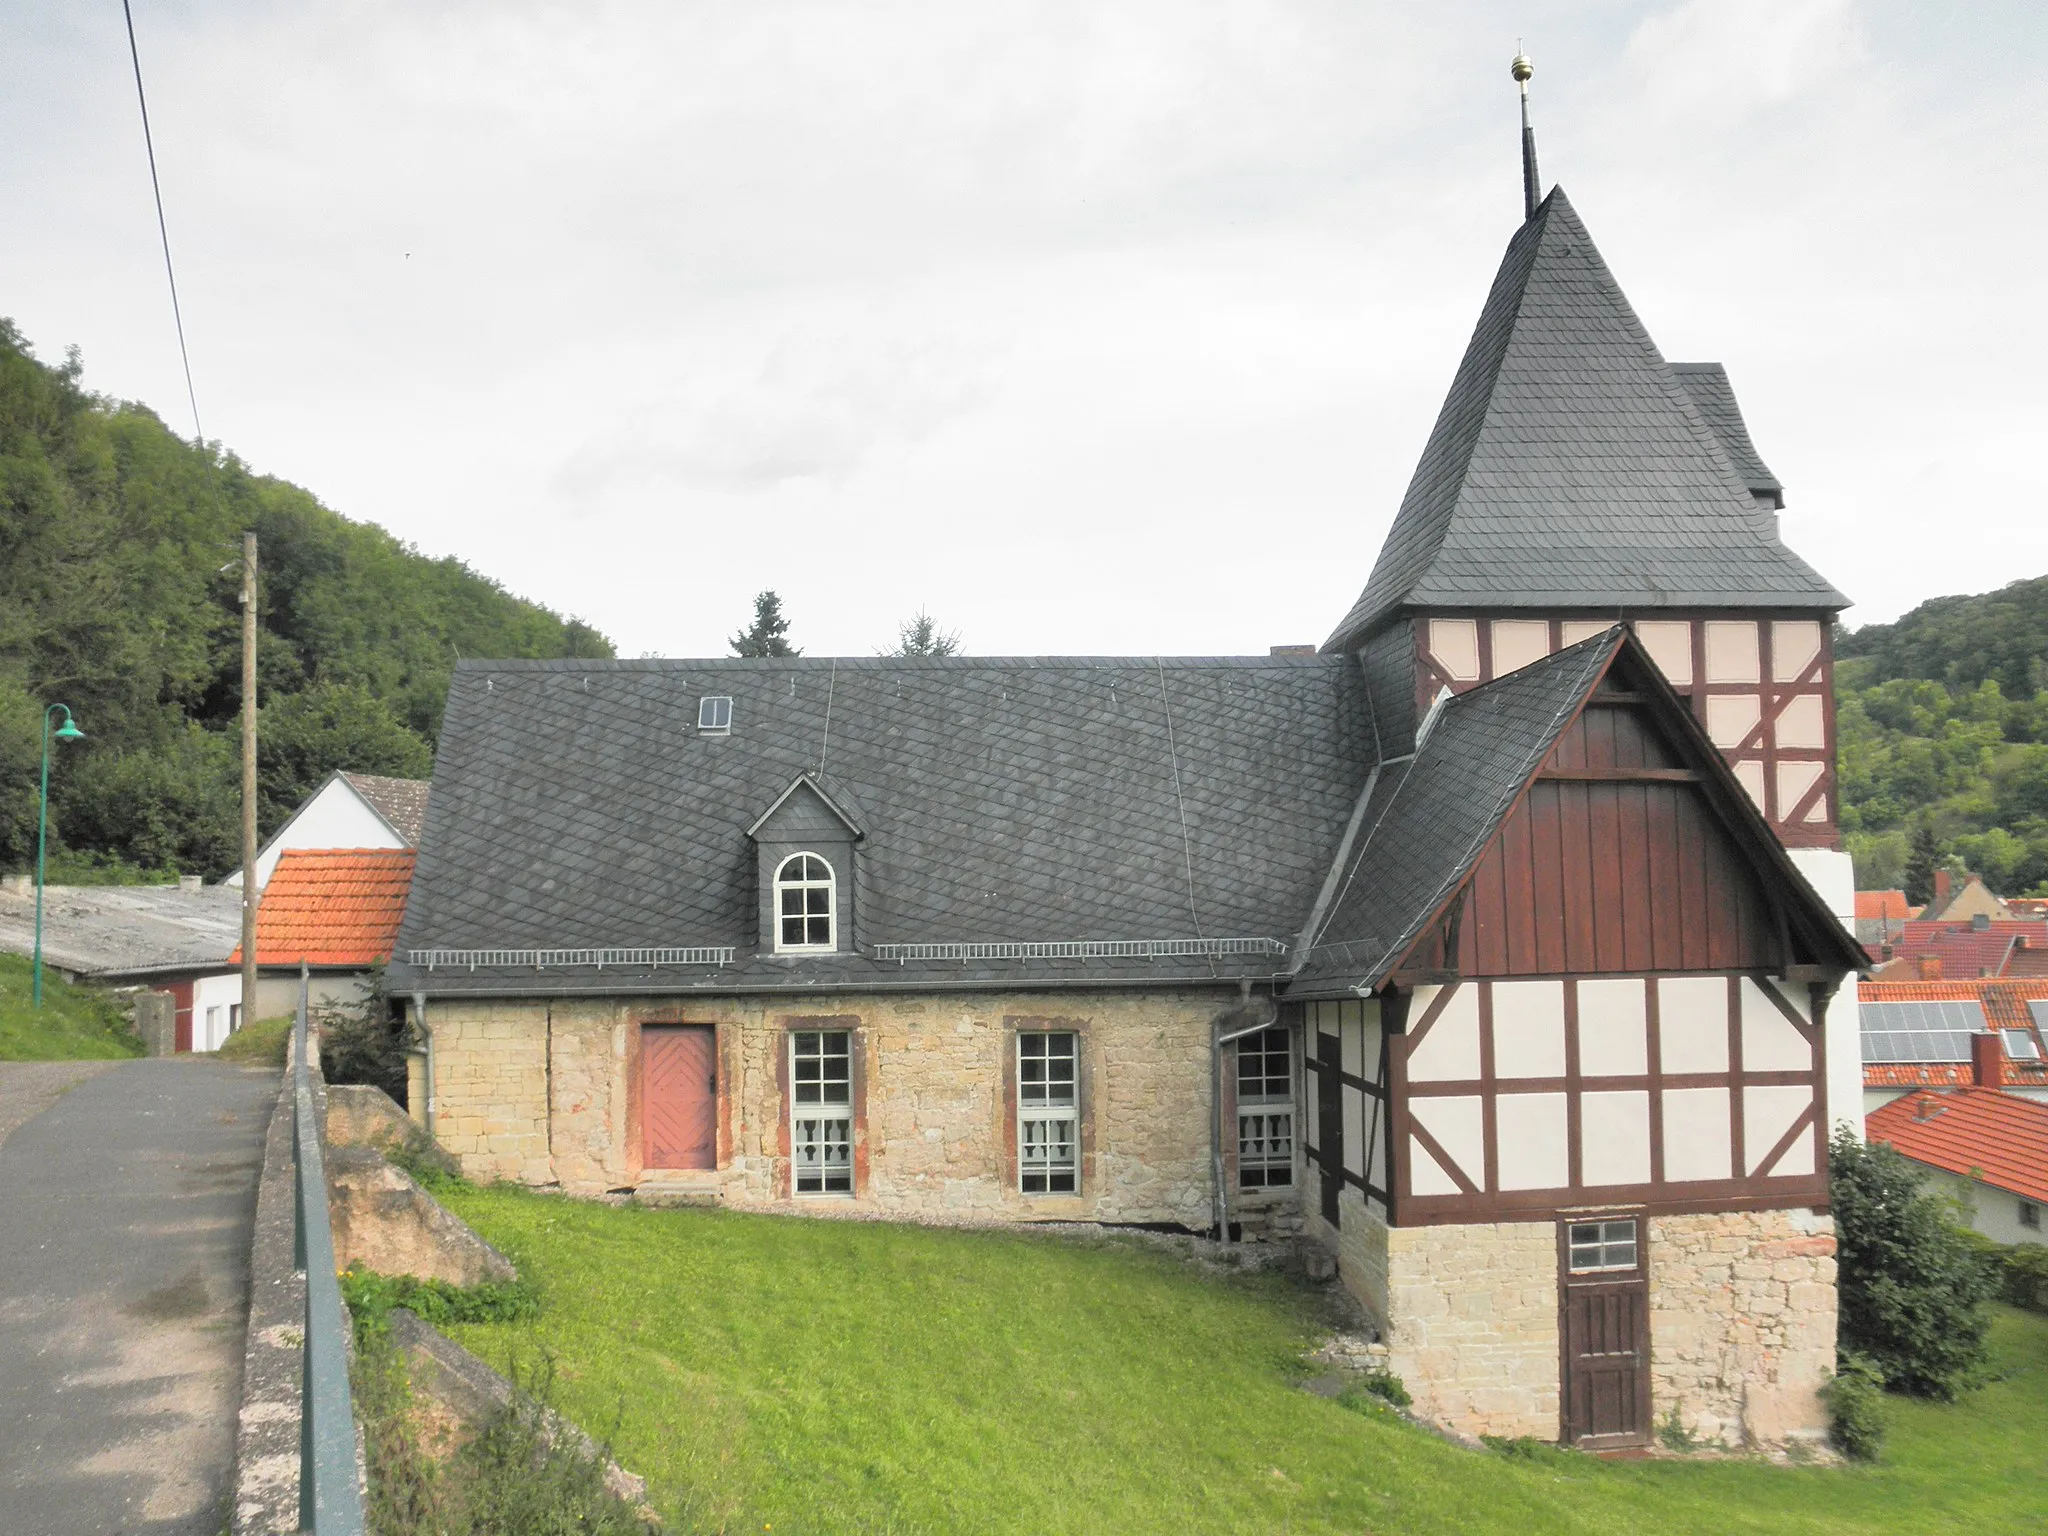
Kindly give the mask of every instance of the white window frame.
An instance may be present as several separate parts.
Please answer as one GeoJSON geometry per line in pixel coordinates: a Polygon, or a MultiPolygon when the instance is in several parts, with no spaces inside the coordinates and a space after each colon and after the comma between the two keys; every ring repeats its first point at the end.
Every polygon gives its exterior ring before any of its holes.
{"type": "Polygon", "coordinates": [[[1296,1118],[1292,1034],[1284,1025],[1276,1025],[1260,1034],[1241,1037],[1237,1043],[1238,1187],[1239,1191],[1294,1187],[1294,1163],[1296,1118]],[[1283,1095],[1270,1092],[1271,1075],[1263,1072],[1259,1080],[1269,1085],[1267,1092],[1246,1094],[1242,1069],[1248,1043],[1259,1041],[1258,1054],[1271,1058],[1270,1036],[1280,1036],[1285,1062],[1283,1095]],[[1247,1173],[1256,1174],[1254,1182],[1247,1182],[1247,1173]]]}
{"type": "Polygon", "coordinates": [[[2020,1226],[2039,1231],[2042,1225],[2041,1205],[2037,1202],[2021,1198],[2018,1202],[2017,1220],[2020,1226]]]}
{"type": "Polygon", "coordinates": [[[836,874],[830,862],[815,852],[803,851],[786,856],[777,866],[772,885],[774,953],[828,953],[837,951],[837,897],[836,874]],[[803,921],[806,938],[805,942],[786,942],[785,923],[793,917],[803,921]],[[787,872],[805,860],[815,861],[825,872],[821,879],[802,873],[792,879],[787,872]],[[826,937],[822,943],[809,941],[811,926],[819,915],[824,917],[826,937]],[[786,913],[785,896],[803,893],[802,912],[786,913]],[[811,910],[811,893],[823,893],[824,912],[819,914],[811,910]]]}
{"type": "Polygon", "coordinates": [[[1016,1036],[1018,1189],[1027,1196],[1071,1196],[1080,1194],[1080,1034],[1071,1030],[1019,1031],[1016,1036]],[[1068,1076],[1063,1083],[1053,1080],[1050,1066],[1059,1060],[1068,1064],[1068,1076]],[[1034,1061],[1046,1064],[1034,1083],[1028,1063],[1034,1061]],[[1043,1043],[1035,1054],[1030,1048],[1033,1042],[1043,1043]],[[1064,1040],[1064,1050],[1055,1049],[1064,1040]]]}
{"type": "Polygon", "coordinates": [[[733,708],[732,696],[712,695],[700,696],[699,706],[698,727],[700,734],[711,735],[725,735],[730,733],[733,708]]]}
{"type": "Polygon", "coordinates": [[[789,1030],[787,1048],[789,1065],[791,1148],[791,1194],[798,1198],[852,1198],[855,1192],[852,1154],[854,1125],[852,1100],[853,1042],[850,1030],[789,1030]],[[841,1097],[830,1096],[834,1083],[824,1077],[825,1062],[844,1061],[846,1072],[841,1097]],[[816,1071],[806,1076],[805,1061],[816,1063],[816,1071]],[[805,1099],[807,1087],[816,1097],[805,1099]]]}
{"type": "Polygon", "coordinates": [[[1642,1267],[1642,1246],[1647,1237],[1642,1220],[1631,1217],[1597,1217],[1567,1221],[1567,1271],[1573,1275],[1634,1272],[1642,1267]],[[1616,1262],[1624,1248],[1628,1256],[1626,1262],[1616,1262]],[[1626,1236],[1614,1230],[1626,1227],[1626,1236]]]}

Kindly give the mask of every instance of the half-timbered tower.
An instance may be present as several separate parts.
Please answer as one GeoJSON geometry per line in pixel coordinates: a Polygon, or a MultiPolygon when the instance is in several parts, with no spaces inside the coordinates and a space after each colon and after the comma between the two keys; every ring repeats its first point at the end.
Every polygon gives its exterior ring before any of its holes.
{"type": "Polygon", "coordinates": [[[1819,1287],[1825,1249],[1828,1002],[1858,956],[1643,646],[1618,625],[1445,701],[1421,721],[1412,753],[1383,764],[1364,793],[1328,890],[1295,952],[1300,968],[1285,992],[1303,1020],[1311,1226],[1340,1253],[1345,1278],[1385,1324],[1395,1363],[1437,1415],[1494,1432],[1559,1434],[1584,1443],[1641,1443],[1656,1411],[1685,1399],[1693,1418],[1767,1439],[1772,1419],[1807,1412],[1832,1348],[1833,1307],[1797,1306],[1787,1284],[1763,1300],[1729,1283],[1728,1254],[1799,1260],[1819,1287]],[[1686,1388],[1719,1379],[1731,1342],[1698,1324],[1702,1306],[1753,1334],[1739,1394],[1691,1401],[1686,1388]]]}
{"type": "Polygon", "coordinates": [[[1514,236],[1412,482],[1364,591],[1324,647],[1359,654],[1369,672],[1387,750],[1400,752],[1438,690],[1460,691],[1509,673],[1620,620],[1629,622],[1672,686],[1684,695],[1774,830],[1789,847],[1836,846],[1830,682],[1832,618],[1848,601],[1779,539],[1783,489],[1756,452],[1720,364],[1668,364],[1658,352],[1561,188],[1552,191],[1514,236]]]}

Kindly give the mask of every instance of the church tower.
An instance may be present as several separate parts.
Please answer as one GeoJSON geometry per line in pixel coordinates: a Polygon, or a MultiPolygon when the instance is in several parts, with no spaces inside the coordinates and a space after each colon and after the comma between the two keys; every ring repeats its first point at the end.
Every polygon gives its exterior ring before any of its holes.
{"type": "Polygon", "coordinates": [[[1460,691],[1509,673],[1618,621],[1627,621],[1674,688],[1683,695],[1783,843],[1792,850],[1838,849],[1831,645],[1834,617],[1849,601],[1779,538],[1783,489],[1756,451],[1721,365],[1668,363],[1650,338],[1561,187],[1540,200],[1525,96],[1524,169],[1526,219],[1512,239],[1423,455],[1364,591],[1322,649],[1359,655],[1369,675],[1384,755],[1407,751],[1422,713],[1442,688],[1460,691]]]}

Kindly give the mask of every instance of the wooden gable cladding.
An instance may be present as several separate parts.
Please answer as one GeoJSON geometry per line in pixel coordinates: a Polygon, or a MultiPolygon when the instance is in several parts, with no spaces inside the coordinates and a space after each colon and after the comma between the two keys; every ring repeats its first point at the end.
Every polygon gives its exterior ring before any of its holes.
{"type": "Polygon", "coordinates": [[[1787,959],[1772,910],[1752,864],[1709,803],[1701,784],[1634,694],[1604,688],[1570,726],[1478,862],[1461,906],[1452,910],[1431,947],[1461,974],[1474,977],[1748,969],[1781,966],[1787,959]]]}
{"type": "MultiPolygon", "coordinates": [[[[1776,834],[1788,846],[1836,846],[1834,762],[1835,728],[1832,687],[1832,623],[1827,615],[1784,611],[1675,613],[1664,611],[1627,616],[1632,629],[1669,684],[1684,698],[1776,834]]],[[[1441,687],[1458,693],[1505,675],[1608,626],[1615,618],[1441,615],[1416,616],[1411,628],[1417,718],[1441,687]]]]}
{"type": "Polygon", "coordinates": [[[1417,988],[1409,998],[1410,1028],[1387,1037],[1394,1221],[1400,1225],[1546,1218],[1595,1207],[1665,1212],[1808,1206],[1826,1201],[1825,991],[1748,974],[1467,981],[1417,988]]]}

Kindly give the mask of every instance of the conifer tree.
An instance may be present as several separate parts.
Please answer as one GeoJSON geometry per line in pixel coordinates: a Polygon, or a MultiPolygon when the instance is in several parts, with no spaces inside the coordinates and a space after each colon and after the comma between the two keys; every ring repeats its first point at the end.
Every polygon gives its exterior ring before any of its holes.
{"type": "Polygon", "coordinates": [[[914,618],[900,625],[897,646],[888,654],[905,657],[948,657],[960,654],[961,647],[959,631],[941,631],[928,613],[921,609],[914,618]]]}
{"type": "Polygon", "coordinates": [[[801,655],[801,651],[790,645],[786,638],[790,622],[783,616],[779,595],[770,589],[757,594],[754,600],[754,617],[752,625],[733,636],[729,643],[735,657],[792,657],[801,655]]]}
{"type": "Polygon", "coordinates": [[[1904,877],[1906,899],[1912,905],[1924,905],[1932,899],[1935,873],[1941,864],[1940,850],[1931,825],[1923,819],[1915,829],[1904,877]]]}

